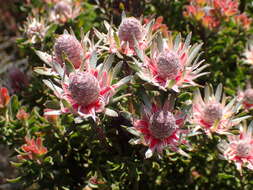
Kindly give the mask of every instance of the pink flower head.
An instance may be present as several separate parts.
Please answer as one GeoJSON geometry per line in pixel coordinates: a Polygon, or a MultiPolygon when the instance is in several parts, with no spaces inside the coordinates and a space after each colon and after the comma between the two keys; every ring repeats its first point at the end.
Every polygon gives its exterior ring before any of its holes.
{"type": "Polygon", "coordinates": [[[192,106],[192,117],[190,121],[195,127],[193,131],[200,129],[204,130],[207,135],[211,137],[211,134],[215,132],[219,134],[227,134],[230,129],[244,119],[248,118],[248,116],[243,117],[239,118],[234,118],[234,117],[238,110],[238,106],[236,103],[236,99],[231,100],[226,106],[226,97],[222,93],[222,87],[221,83],[217,88],[215,94],[214,94],[212,86],[205,86],[205,93],[204,100],[201,96],[199,89],[195,90],[192,106]]]}
{"type": "Polygon", "coordinates": [[[32,139],[28,137],[25,137],[26,144],[21,147],[23,153],[20,154],[22,155],[18,155],[18,158],[21,159],[27,159],[40,161],[38,159],[42,156],[46,154],[48,152],[47,148],[43,146],[42,140],[39,136],[37,139],[32,138],[32,139]]]}
{"type": "Polygon", "coordinates": [[[149,57],[143,55],[144,53],[139,56],[143,63],[142,64],[136,63],[140,66],[140,70],[138,74],[140,78],[158,87],[163,90],[171,89],[178,92],[180,87],[181,88],[198,85],[193,81],[197,78],[208,73],[199,73],[209,65],[200,66],[204,61],[198,61],[199,57],[198,53],[202,45],[203,44],[196,44],[192,46],[190,44],[191,34],[189,34],[185,42],[183,42],[179,34],[173,42],[171,34],[167,39],[162,39],[158,44],[156,49],[156,47],[151,50],[151,54],[149,57]]]}
{"type": "Polygon", "coordinates": [[[134,120],[132,128],[128,128],[129,132],[139,137],[139,139],[133,139],[130,141],[134,144],[139,144],[141,143],[149,147],[146,153],[146,158],[151,157],[156,150],[160,154],[162,154],[163,149],[167,147],[176,152],[178,152],[186,156],[188,156],[184,151],[179,148],[179,144],[187,144],[186,140],[181,136],[186,134],[188,130],[183,130],[182,127],[183,127],[186,115],[181,112],[173,110],[172,106],[172,102],[168,101],[162,107],[155,103],[144,105],[142,109],[142,115],[140,120],[134,120]]]}
{"type": "Polygon", "coordinates": [[[230,162],[234,162],[238,170],[239,170],[242,176],[242,167],[246,167],[251,170],[253,170],[253,144],[252,131],[253,123],[251,122],[248,128],[244,126],[245,127],[240,126],[240,134],[238,135],[229,135],[228,137],[228,141],[224,140],[218,145],[218,147],[222,154],[221,157],[229,161],[230,162]]]}
{"type": "Polygon", "coordinates": [[[94,53],[91,58],[92,62],[88,65],[86,71],[82,71],[82,68],[75,70],[69,74],[69,76],[63,75],[61,83],[61,88],[55,85],[48,81],[44,81],[55,93],[57,97],[61,99],[61,103],[62,107],[60,111],[56,112],[50,112],[44,113],[48,115],[53,114],[67,113],[71,112],[76,114],[83,118],[92,117],[95,121],[96,117],[96,113],[103,112],[107,113],[111,113],[114,111],[104,108],[109,102],[110,98],[114,95],[117,89],[122,85],[129,81],[132,78],[129,76],[124,78],[115,84],[112,84],[112,81],[119,70],[121,63],[117,65],[115,69],[111,70],[111,66],[113,59],[112,55],[108,58],[106,62],[100,65],[96,66],[96,62],[94,60],[94,53]]]}
{"type": "Polygon", "coordinates": [[[81,44],[76,38],[74,35],[68,34],[62,34],[57,38],[54,46],[54,50],[56,58],[56,62],[63,66],[63,59],[64,53],[69,60],[73,64],[75,68],[79,68],[82,63],[83,59],[83,55],[84,51],[81,44]]]}
{"type": "Polygon", "coordinates": [[[58,37],[55,41],[53,53],[51,55],[45,52],[40,51],[36,51],[37,54],[43,62],[45,62],[51,68],[43,67],[39,67],[35,68],[35,71],[40,74],[51,76],[51,75],[55,76],[62,75],[64,71],[68,67],[68,63],[66,62],[70,62],[73,65],[75,69],[79,69],[82,66],[86,67],[89,63],[90,57],[92,52],[96,50],[97,45],[92,42],[89,38],[89,34],[88,32],[85,36],[82,32],[81,39],[81,41],[77,40],[76,36],[74,34],[72,30],[71,33],[64,31],[64,33],[58,37]]]}
{"type": "Polygon", "coordinates": [[[76,18],[80,13],[80,4],[77,2],[66,0],[62,0],[60,1],[59,1],[55,4],[53,9],[51,12],[50,16],[50,20],[56,22],[63,23],[63,24],[67,22],[68,20],[76,18]]]}
{"type": "Polygon", "coordinates": [[[27,20],[24,24],[24,29],[26,36],[27,34],[28,42],[32,43],[36,43],[39,39],[41,42],[44,38],[49,28],[47,25],[45,20],[41,18],[32,16],[28,16],[27,19],[27,20]]]}
{"type": "Polygon", "coordinates": [[[141,23],[139,20],[133,17],[128,17],[130,18],[124,18],[121,23],[118,30],[118,34],[120,41],[124,43],[128,43],[130,49],[134,47],[135,39],[138,41],[142,40],[143,33],[142,35],[142,33],[143,31],[141,23]]]}
{"type": "Polygon", "coordinates": [[[108,51],[111,53],[124,54],[130,56],[134,55],[136,54],[135,49],[137,49],[141,50],[146,49],[151,40],[152,34],[152,26],[151,28],[152,21],[145,25],[142,25],[140,21],[137,19],[133,17],[123,17],[120,25],[118,29],[113,27],[108,23],[104,22],[107,32],[107,34],[101,33],[95,29],[95,33],[98,38],[99,39],[103,39],[105,45],[101,46],[101,49],[108,51]]]}

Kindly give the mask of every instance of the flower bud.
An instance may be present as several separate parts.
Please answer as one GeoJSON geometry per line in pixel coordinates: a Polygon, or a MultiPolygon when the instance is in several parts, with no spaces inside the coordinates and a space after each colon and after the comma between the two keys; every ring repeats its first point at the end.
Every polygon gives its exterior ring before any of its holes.
{"type": "Polygon", "coordinates": [[[61,1],[57,3],[54,8],[56,13],[57,14],[58,14],[62,16],[68,17],[70,16],[72,12],[71,5],[68,3],[64,1],[61,1]]]}
{"type": "Polygon", "coordinates": [[[83,53],[83,49],[81,44],[80,43],[74,36],[67,34],[61,34],[56,40],[54,48],[55,52],[56,60],[59,64],[63,65],[63,55],[65,54],[69,60],[74,66],[75,68],[79,68],[82,62],[83,53]]]}
{"type": "Polygon", "coordinates": [[[171,112],[165,111],[160,111],[153,114],[150,119],[150,124],[149,128],[150,132],[155,138],[159,139],[163,139],[169,136],[177,129],[176,120],[171,112]]]}
{"type": "Polygon", "coordinates": [[[163,78],[167,78],[171,80],[176,78],[177,75],[180,69],[180,63],[178,55],[172,51],[168,51],[164,50],[158,57],[157,64],[157,71],[159,76],[163,78]]]}
{"type": "Polygon", "coordinates": [[[71,94],[73,99],[80,104],[84,105],[85,106],[90,104],[93,103],[98,100],[100,91],[100,88],[98,80],[91,74],[87,72],[80,72],[78,73],[71,73],[70,76],[69,90],[71,94]]]}
{"type": "Polygon", "coordinates": [[[142,39],[142,26],[140,22],[140,21],[133,17],[131,17],[123,19],[119,27],[118,34],[121,41],[124,41],[129,43],[129,47],[134,47],[134,36],[137,41],[138,41],[142,39]]]}

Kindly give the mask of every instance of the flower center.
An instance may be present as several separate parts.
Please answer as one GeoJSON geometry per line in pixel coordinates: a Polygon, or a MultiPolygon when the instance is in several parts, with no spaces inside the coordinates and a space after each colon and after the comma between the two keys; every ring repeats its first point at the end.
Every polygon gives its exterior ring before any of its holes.
{"type": "Polygon", "coordinates": [[[180,61],[178,56],[175,52],[171,51],[167,51],[165,50],[158,56],[157,67],[158,75],[162,77],[162,78],[175,79],[180,69],[180,61]]]}
{"type": "Polygon", "coordinates": [[[221,104],[217,103],[213,104],[210,104],[206,105],[205,109],[204,107],[203,116],[203,120],[207,122],[207,123],[211,123],[212,124],[216,121],[221,119],[223,114],[222,111],[222,109],[221,104]]]}
{"type": "Polygon", "coordinates": [[[131,17],[123,19],[119,27],[118,34],[121,41],[124,41],[129,43],[129,47],[134,47],[134,37],[135,37],[137,41],[141,40],[142,36],[142,26],[140,22],[140,21],[133,17],[131,17]]]}
{"type": "Polygon", "coordinates": [[[74,66],[75,68],[79,68],[82,62],[83,49],[81,45],[77,39],[73,36],[68,34],[62,34],[64,35],[60,35],[56,40],[54,48],[55,49],[56,61],[60,64],[62,65],[63,64],[63,60],[62,58],[64,54],[65,54],[70,61],[74,66]]]}
{"type": "Polygon", "coordinates": [[[151,134],[157,139],[163,139],[170,136],[178,127],[176,124],[176,120],[171,112],[165,111],[160,111],[153,114],[150,119],[150,124],[149,129],[151,134]]]}
{"type": "Polygon", "coordinates": [[[244,101],[249,104],[253,104],[253,89],[247,89],[245,92],[244,97],[244,101]]]}
{"type": "Polygon", "coordinates": [[[244,157],[250,156],[248,155],[250,154],[252,147],[251,149],[251,145],[246,143],[242,143],[238,144],[238,145],[236,149],[237,153],[237,156],[244,157]]]}
{"type": "Polygon", "coordinates": [[[72,96],[72,97],[76,102],[85,106],[90,104],[93,103],[98,100],[99,96],[100,89],[98,80],[91,74],[87,72],[81,72],[77,73],[71,73],[70,76],[69,90],[72,96]]]}

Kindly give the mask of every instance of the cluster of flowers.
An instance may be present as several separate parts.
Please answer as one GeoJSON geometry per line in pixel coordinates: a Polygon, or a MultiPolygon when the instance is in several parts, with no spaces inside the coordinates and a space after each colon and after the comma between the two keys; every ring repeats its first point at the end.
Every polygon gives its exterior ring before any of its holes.
{"type": "MultiPolygon", "coordinates": [[[[134,76],[126,76],[120,79],[116,76],[124,62],[137,67],[135,77],[144,80],[143,85],[152,85],[158,90],[165,91],[171,94],[165,103],[161,103],[154,98],[150,99],[144,94],[141,119],[133,119],[133,126],[126,129],[137,137],[129,141],[133,144],[143,144],[149,147],[146,153],[146,158],[151,157],[156,151],[160,156],[164,149],[168,148],[185,156],[190,156],[180,148],[181,143],[190,147],[187,137],[199,131],[203,131],[210,137],[214,134],[228,135],[228,141],[221,142],[219,146],[225,159],[235,162],[240,172],[242,165],[252,169],[253,155],[251,131],[252,125],[247,129],[241,127],[239,136],[233,135],[230,130],[241,122],[250,116],[238,117],[238,113],[243,105],[248,110],[253,104],[253,89],[240,93],[239,97],[228,102],[228,98],[222,93],[222,85],[218,86],[214,93],[212,86],[206,86],[204,99],[198,88],[194,94],[193,101],[187,103],[191,104],[191,110],[175,110],[173,94],[180,93],[180,89],[198,85],[193,80],[208,73],[203,71],[208,65],[201,65],[204,61],[199,59],[202,44],[190,44],[191,34],[183,41],[179,33],[174,39],[171,33],[163,37],[153,26],[153,20],[145,24],[133,17],[127,17],[123,16],[122,21],[118,29],[105,22],[107,33],[102,33],[94,29],[98,41],[95,45],[89,38],[89,33],[81,36],[81,42],[77,39],[73,32],[69,33],[66,31],[55,40],[54,49],[51,54],[36,50],[38,56],[49,66],[35,68],[35,72],[53,77],[51,80],[44,80],[45,84],[53,91],[56,97],[60,99],[59,104],[59,110],[47,110],[46,115],[51,116],[71,113],[75,115],[78,121],[92,118],[95,122],[99,120],[98,114],[103,113],[110,116],[117,116],[117,112],[108,108],[110,100],[121,86],[132,80],[134,76]],[[112,68],[115,56],[121,61],[112,68]],[[103,63],[97,64],[101,59],[105,59],[103,63]],[[186,125],[187,121],[191,125],[186,125]]],[[[42,155],[47,152],[39,139],[35,140],[27,140],[27,145],[22,147],[23,152],[29,153],[27,158],[32,159],[38,153],[42,155]]]]}
{"type": "Polygon", "coordinates": [[[224,21],[229,21],[232,17],[236,23],[237,24],[241,25],[244,29],[249,29],[251,23],[251,19],[247,17],[248,16],[244,13],[240,13],[239,9],[238,8],[239,4],[238,0],[189,0],[191,4],[186,6],[186,11],[184,12],[184,16],[189,17],[196,21],[201,23],[204,27],[208,28],[211,30],[219,28],[223,20],[224,21]]]}
{"type": "MultiPolygon", "coordinates": [[[[41,15],[41,10],[35,9],[33,9],[32,14],[27,17],[27,21],[24,23],[24,27],[23,29],[29,40],[28,42],[31,43],[35,43],[39,40],[42,40],[45,36],[47,32],[51,25],[56,23],[61,24],[63,24],[70,20],[75,18],[80,14],[81,10],[80,2],[72,0],[44,0],[45,4],[45,9],[46,15],[42,16],[44,17],[40,17],[37,15],[41,15]]],[[[28,5],[32,3],[28,1],[27,5],[28,5]]]]}

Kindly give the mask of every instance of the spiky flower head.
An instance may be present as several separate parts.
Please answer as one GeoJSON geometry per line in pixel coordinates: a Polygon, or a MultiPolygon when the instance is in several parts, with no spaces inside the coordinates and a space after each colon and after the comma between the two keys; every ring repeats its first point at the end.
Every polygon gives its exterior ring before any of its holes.
{"type": "MultiPolygon", "coordinates": [[[[29,17],[28,15],[26,22],[24,23],[24,27],[23,29],[25,33],[26,34],[28,39],[27,41],[31,43],[35,43],[39,40],[43,40],[49,28],[49,27],[46,23],[46,21],[42,18],[37,17],[30,15],[29,17]]],[[[35,14],[37,13],[32,13],[35,14]]]]}
{"type": "Polygon", "coordinates": [[[138,41],[142,39],[143,34],[142,33],[142,26],[140,22],[140,21],[133,17],[128,17],[130,18],[124,18],[121,23],[119,27],[118,34],[121,41],[127,42],[129,43],[129,47],[133,47],[134,45],[134,38],[138,41]]]}
{"type": "Polygon", "coordinates": [[[136,49],[141,50],[147,49],[149,46],[153,38],[154,34],[153,30],[152,29],[153,22],[151,21],[148,23],[143,25],[140,23],[142,22],[137,19],[133,17],[128,17],[122,16],[122,21],[118,29],[106,22],[104,22],[105,27],[107,31],[107,33],[102,33],[95,29],[94,30],[94,31],[96,35],[99,40],[103,39],[104,44],[100,47],[101,49],[107,51],[105,52],[116,53],[120,57],[122,57],[121,53],[128,56],[132,56],[137,54],[136,49]]]}
{"type": "Polygon", "coordinates": [[[242,176],[242,167],[246,167],[251,170],[253,170],[253,144],[252,131],[253,123],[251,122],[248,128],[245,126],[240,126],[240,134],[238,135],[229,135],[228,137],[228,141],[223,140],[218,146],[218,147],[222,154],[221,156],[222,158],[227,160],[230,162],[234,162],[238,170],[240,171],[240,172],[242,176]]]}
{"type": "Polygon", "coordinates": [[[165,90],[171,89],[178,92],[180,88],[197,85],[193,80],[197,78],[208,73],[199,73],[209,65],[199,66],[204,62],[199,60],[199,51],[202,45],[203,44],[198,44],[190,45],[191,34],[189,34],[184,43],[179,34],[174,41],[171,35],[166,38],[158,37],[158,40],[153,44],[153,48],[151,50],[150,56],[146,56],[144,52],[138,54],[138,55],[142,62],[140,63],[136,60],[136,64],[140,66],[140,70],[138,73],[139,77],[153,85],[157,86],[161,89],[167,91],[165,90]]]}
{"type": "Polygon", "coordinates": [[[237,118],[235,116],[238,111],[238,105],[235,98],[233,99],[226,105],[227,98],[222,93],[222,85],[220,84],[217,88],[215,94],[214,94],[212,86],[205,86],[205,95],[202,99],[199,89],[195,90],[192,106],[192,115],[190,121],[194,126],[194,132],[200,129],[204,130],[205,133],[211,137],[212,133],[224,134],[228,134],[230,129],[244,119],[248,118],[248,116],[237,118]]]}
{"type": "Polygon", "coordinates": [[[146,158],[151,157],[156,150],[161,155],[164,148],[169,147],[173,151],[178,152],[186,156],[188,155],[178,147],[181,143],[185,144],[187,143],[183,137],[187,132],[187,130],[183,130],[182,127],[184,123],[185,119],[185,115],[181,112],[173,110],[172,105],[172,100],[168,100],[162,107],[154,102],[151,105],[148,101],[142,108],[142,115],[140,120],[134,120],[133,127],[128,129],[128,131],[140,138],[130,140],[131,144],[143,144],[149,146],[149,148],[146,153],[146,158]]]}
{"type": "MultiPolygon", "coordinates": [[[[110,116],[115,116],[118,114],[116,112],[105,107],[109,102],[110,98],[114,95],[117,89],[122,85],[129,81],[132,77],[128,76],[113,84],[112,85],[112,81],[115,81],[115,77],[120,68],[122,63],[117,64],[115,69],[112,70],[111,67],[113,60],[113,55],[110,55],[106,61],[100,65],[96,66],[96,53],[92,53],[94,54],[90,58],[90,63],[84,72],[81,67],[77,70],[73,68],[69,70],[73,71],[65,71],[71,73],[68,75],[58,75],[62,78],[61,84],[61,88],[57,86],[46,80],[44,81],[46,85],[52,89],[57,97],[61,100],[61,110],[57,110],[46,112],[45,115],[58,115],[64,113],[73,113],[84,119],[91,117],[96,121],[96,113],[104,112],[106,114],[110,116]]],[[[59,67],[59,73],[64,73],[63,68],[59,67]]]]}
{"type": "Polygon", "coordinates": [[[79,68],[82,62],[83,55],[83,51],[84,51],[81,44],[76,38],[74,35],[68,34],[62,34],[57,38],[54,46],[54,50],[56,58],[57,63],[63,65],[63,56],[65,55],[74,66],[75,68],[79,68]]]}
{"type": "Polygon", "coordinates": [[[163,78],[174,79],[175,79],[180,69],[180,61],[178,56],[175,52],[171,51],[170,51],[165,50],[159,54],[157,61],[157,71],[159,76],[163,78]]]}
{"type": "Polygon", "coordinates": [[[65,23],[70,19],[74,19],[76,17],[80,14],[80,9],[81,7],[78,1],[64,0],[59,0],[61,1],[57,1],[57,2],[54,6],[50,13],[50,20],[54,22],[65,23]]]}
{"type": "Polygon", "coordinates": [[[40,51],[36,51],[36,53],[42,61],[47,65],[50,67],[38,67],[33,70],[38,73],[43,75],[52,76],[57,76],[62,75],[62,68],[58,67],[63,67],[65,71],[66,75],[73,71],[67,72],[66,71],[67,67],[71,66],[69,64],[73,65],[75,69],[80,69],[81,65],[83,68],[81,69],[86,70],[86,69],[90,63],[90,60],[92,53],[96,51],[97,44],[94,44],[89,38],[89,33],[85,34],[81,32],[81,38],[80,43],[77,39],[74,34],[73,31],[67,32],[69,31],[64,31],[64,33],[59,36],[55,41],[53,53],[49,54],[45,52],[40,51]]]}
{"type": "Polygon", "coordinates": [[[71,6],[68,2],[64,1],[60,1],[58,2],[57,2],[54,8],[57,15],[58,14],[63,15],[68,17],[69,16],[70,16],[72,11],[71,6]]]}
{"type": "Polygon", "coordinates": [[[74,72],[70,74],[69,79],[70,80],[69,84],[69,88],[70,94],[71,94],[73,99],[80,104],[84,105],[88,105],[98,100],[100,89],[99,83],[96,77],[90,73],[88,72],[74,72]]]}

